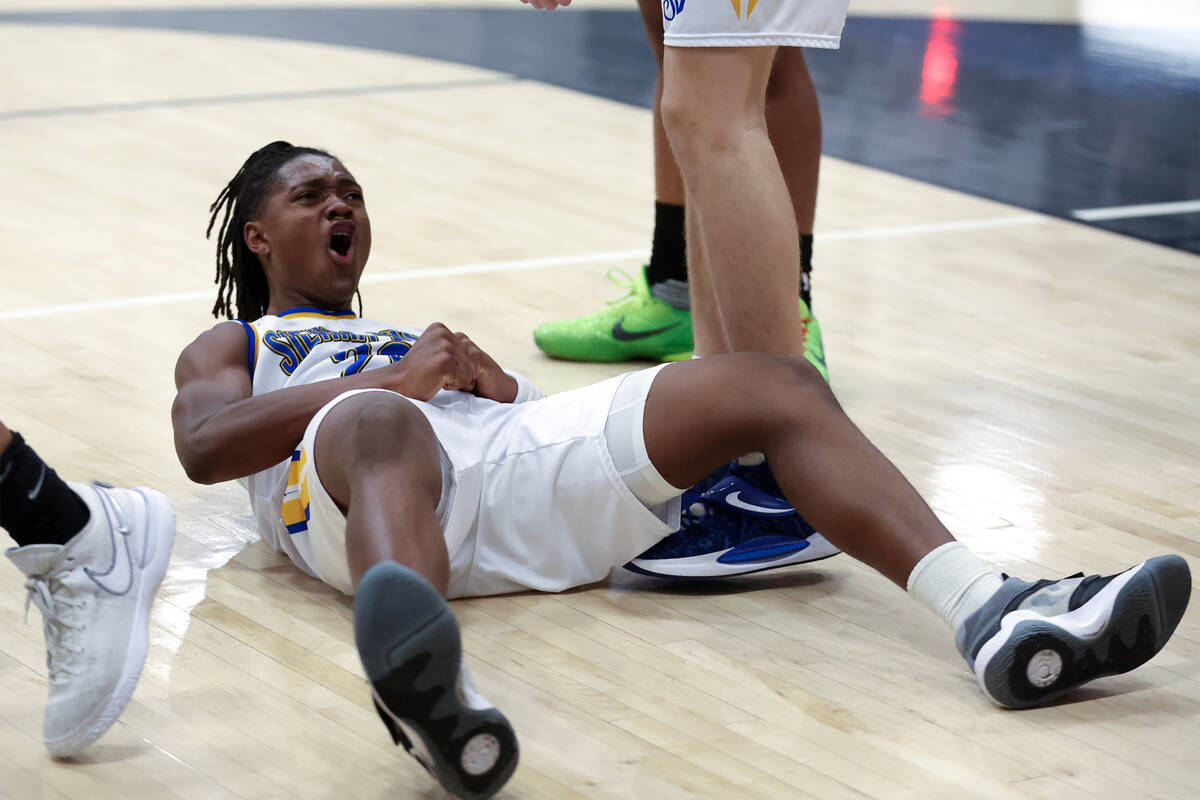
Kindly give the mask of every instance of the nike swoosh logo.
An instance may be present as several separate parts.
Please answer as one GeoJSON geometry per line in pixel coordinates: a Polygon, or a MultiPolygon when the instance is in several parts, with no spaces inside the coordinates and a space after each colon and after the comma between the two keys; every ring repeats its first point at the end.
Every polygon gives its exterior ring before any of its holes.
{"type": "Polygon", "coordinates": [[[765,507],[742,500],[740,491],[736,491],[731,493],[724,498],[725,502],[731,506],[736,508],[761,514],[787,515],[795,513],[793,508],[782,509],[765,507]]]}
{"type": "Polygon", "coordinates": [[[38,479],[34,487],[27,492],[27,499],[34,500],[38,495],[43,484],[46,468],[45,463],[42,463],[38,479]]]}
{"type": "Polygon", "coordinates": [[[612,329],[612,334],[615,340],[628,342],[643,339],[669,330],[681,324],[678,322],[659,328],[645,331],[629,331],[623,327],[623,319],[615,323],[612,329]]]}
{"type": "Polygon", "coordinates": [[[85,568],[85,573],[103,590],[113,595],[122,596],[128,593],[133,584],[133,558],[129,546],[130,530],[124,527],[114,529],[110,527],[109,531],[113,548],[113,562],[107,571],[102,573],[85,568]]]}

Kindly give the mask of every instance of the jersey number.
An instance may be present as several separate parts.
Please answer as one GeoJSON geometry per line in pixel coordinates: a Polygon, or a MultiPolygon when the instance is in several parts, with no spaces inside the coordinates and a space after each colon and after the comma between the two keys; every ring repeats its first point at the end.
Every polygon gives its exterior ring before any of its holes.
{"type": "Polygon", "coordinates": [[[400,360],[411,348],[413,342],[401,340],[387,340],[381,343],[377,342],[361,344],[332,357],[334,363],[350,362],[341,373],[343,377],[357,374],[364,369],[375,354],[386,357],[393,363],[400,360]],[[375,346],[379,346],[377,350],[372,352],[375,346]]]}

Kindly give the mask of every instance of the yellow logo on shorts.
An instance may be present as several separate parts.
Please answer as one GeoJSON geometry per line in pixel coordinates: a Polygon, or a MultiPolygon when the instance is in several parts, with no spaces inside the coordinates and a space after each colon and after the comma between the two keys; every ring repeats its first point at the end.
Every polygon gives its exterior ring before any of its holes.
{"type": "Polygon", "coordinates": [[[306,470],[307,455],[302,447],[294,451],[289,467],[288,480],[281,506],[281,516],[288,533],[292,535],[307,531],[310,518],[310,498],[306,470]]]}
{"type": "MultiPolygon", "coordinates": [[[[741,0],[730,0],[734,10],[740,20],[742,19],[741,8],[741,0]]],[[[746,18],[747,20],[755,8],[758,0],[749,0],[746,13],[746,18]]]]}

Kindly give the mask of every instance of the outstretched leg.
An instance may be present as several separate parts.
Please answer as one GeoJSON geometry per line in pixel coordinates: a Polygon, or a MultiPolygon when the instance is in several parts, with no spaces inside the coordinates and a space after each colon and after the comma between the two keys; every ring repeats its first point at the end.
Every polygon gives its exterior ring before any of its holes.
{"type": "Polygon", "coordinates": [[[372,685],[376,708],[394,741],[408,750],[448,792],[464,798],[491,797],[508,779],[517,766],[518,748],[515,732],[503,715],[474,690],[464,665],[458,623],[444,598],[449,584],[449,558],[437,512],[444,493],[440,449],[431,424],[411,402],[391,392],[371,391],[341,400],[320,423],[315,440],[315,462],[322,485],[346,516],[346,556],[355,593],[355,639],[366,674],[372,685]]]}
{"type": "Polygon", "coordinates": [[[736,354],[664,367],[652,385],[645,404],[644,433],[648,456],[663,478],[674,486],[685,486],[702,478],[704,471],[745,450],[764,451],[786,496],[832,543],[882,573],[952,625],[958,646],[986,695],[1001,706],[1020,708],[1044,704],[1094,678],[1128,671],[1147,661],[1164,646],[1183,616],[1192,590],[1187,562],[1175,555],[1153,558],[1117,575],[1081,577],[1031,583],[1000,576],[953,538],[912,487],[851,422],[814,368],[794,355],[736,354]]]}

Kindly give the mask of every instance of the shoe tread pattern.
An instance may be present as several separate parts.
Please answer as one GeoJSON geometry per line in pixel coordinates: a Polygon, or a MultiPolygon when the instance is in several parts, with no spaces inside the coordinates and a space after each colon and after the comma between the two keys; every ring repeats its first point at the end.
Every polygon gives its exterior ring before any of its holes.
{"type": "Polygon", "coordinates": [[[1002,706],[1019,709],[1044,705],[1097,678],[1128,672],[1147,662],[1166,644],[1182,617],[1190,598],[1191,580],[1186,562],[1174,555],[1153,559],[1121,589],[1114,602],[1111,615],[1103,630],[1095,637],[1081,638],[1052,622],[1053,618],[1022,621],[1015,626],[1007,641],[987,664],[980,682],[987,694],[1002,706]],[[1057,680],[1045,687],[1036,687],[1027,677],[1026,668],[1032,657],[1044,650],[1054,650],[1062,660],[1061,672],[1057,680]]]}
{"type": "Polygon", "coordinates": [[[514,730],[502,713],[494,708],[480,710],[462,704],[456,688],[463,655],[458,625],[446,602],[423,580],[400,565],[385,565],[398,569],[365,576],[355,602],[356,640],[374,691],[376,709],[396,744],[401,745],[420,762],[449,793],[467,800],[482,800],[495,794],[513,774],[518,762],[518,744],[514,730]],[[476,735],[491,734],[499,744],[499,755],[492,767],[477,776],[462,767],[462,750],[476,735]],[[416,747],[404,728],[419,736],[422,747],[416,747]],[[417,754],[423,749],[434,762],[429,764],[417,754]]]}

